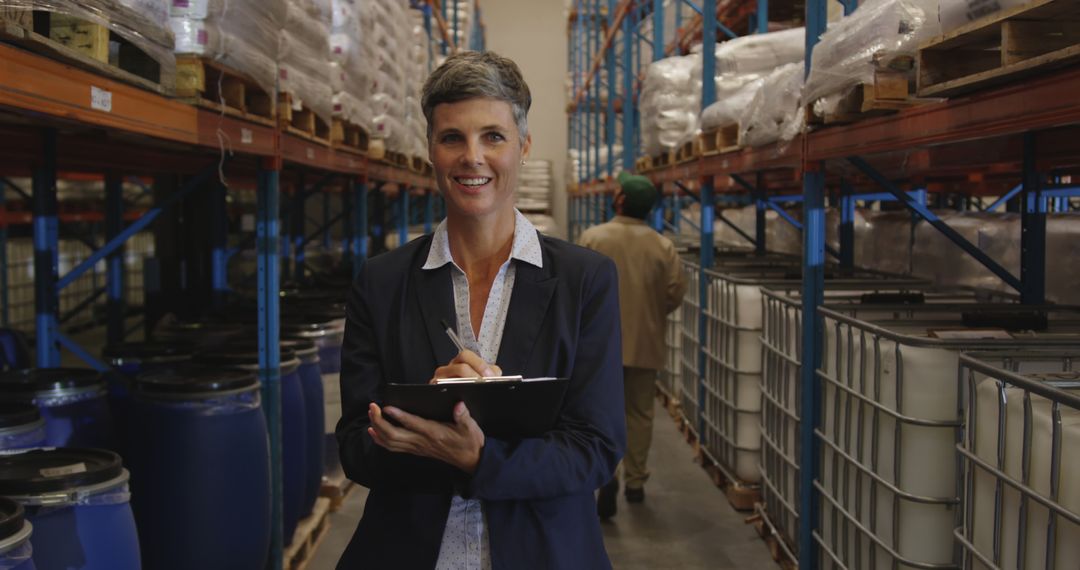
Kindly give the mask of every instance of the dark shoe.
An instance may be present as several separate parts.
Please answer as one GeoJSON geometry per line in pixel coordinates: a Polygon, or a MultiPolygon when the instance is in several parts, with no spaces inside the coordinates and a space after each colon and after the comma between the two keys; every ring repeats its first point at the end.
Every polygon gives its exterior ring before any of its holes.
{"type": "Polygon", "coordinates": [[[614,479],[599,489],[597,503],[597,514],[602,519],[608,519],[616,514],[616,501],[619,485],[618,480],[614,479]]]}
{"type": "Polygon", "coordinates": [[[645,493],[643,488],[625,488],[625,498],[628,503],[642,503],[645,498],[645,493]]]}

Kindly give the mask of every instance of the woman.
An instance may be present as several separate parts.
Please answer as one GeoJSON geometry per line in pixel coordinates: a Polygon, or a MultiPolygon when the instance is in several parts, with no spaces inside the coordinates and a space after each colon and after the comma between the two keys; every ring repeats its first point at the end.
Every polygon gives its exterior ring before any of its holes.
{"type": "Polygon", "coordinates": [[[515,63],[492,53],[465,52],[449,57],[424,85],[422,107],[428,122],[429,155],[448,215],[434,232],[368,262],[352,288],[348,305],[341,378],[343,415],[336,432],[347,477],[370,488],[364,515],[337,568],[609,569],[592,492],[609,480],[625,448],[618,299],[614,264],[599,254],[541,235],[512,205],[518,174],[531,145],[526,118],[532,97],[515,63]],[[433,378],[502,374],[570,378],[556,426],[541,437],[506,439],[486,437],[461,402],[454,408],[454,423],[433,422],[379,404],[385,382],[423,383],[433,378]],[[440,322],[451,321],[468,350],[457,351],[440,322]]]}

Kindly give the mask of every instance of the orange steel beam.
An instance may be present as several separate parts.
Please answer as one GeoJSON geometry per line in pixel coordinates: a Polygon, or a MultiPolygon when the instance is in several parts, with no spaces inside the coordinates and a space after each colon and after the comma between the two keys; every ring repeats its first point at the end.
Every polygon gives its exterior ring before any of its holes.
{"type": "Polygon", "coordinates": [[[48,115],[76,120],[83,123],[147,135],[158,138],[192,144],[197,144],[196,122],[197,109],[187,104],[170,100],[148,91],[87,72],[11,46],[0,45],[0,105],[48,115]]]}
{"type": "Polygon", "coordinates": [[[594,56],[589,72],[585,78],[584,83],[575,96],[573,103],[575,107],[582,102],[594,76],[596,75],[603,60],[605,52],[610,48],[616,34],[620,28],[623,19],[627,16],[632,0],[622,0],[616,9],[612,23],[609,26],[600,49],[594,56]]]}

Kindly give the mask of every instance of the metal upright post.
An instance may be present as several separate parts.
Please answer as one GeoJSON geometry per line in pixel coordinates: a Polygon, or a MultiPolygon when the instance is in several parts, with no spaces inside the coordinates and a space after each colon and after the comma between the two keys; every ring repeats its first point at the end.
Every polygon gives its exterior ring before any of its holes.
{"type": "Polygon", "coordinates": [[[839,232],[840,248],[840,266],[848,269],[854,268],[854,235],[855,201],[851,187],[846,180],[841,180],[842,194],[840,200],[840,212],[841,216],[839,232]]]}
{"type": "Polygon", "coordinates": [[[409,188],[403,184],[399,184],[399,208],[398,231],[398,247],[405,245],[408,240],[409,219],[410,215],[409,204],[409,188]]]}
{"type": "Polygon", "coordinates": [[[33,223],[36,343],[36,364],[41,368],[60,366],[57,317],[59,304],[57,283],[58,279],[58,233],[56,183],[56,153],[57,132],[52,129],[44,129],[43,133],[43,144],[41,160],[33,170],[32,192],[33,200],[33,223]]]}
{"type": "Polygon", "coordinates": [[[322,222],[325,229],[323,233],[323,249],[329,251],[331,247],[331,233],[330,225],[332,217],[330,199],[330,193],[324,190],[322,193],[322,222]]]}
{"type": "Polygon", "coordinates": [[[652,4],[653,42],[652,41],[653,54],[652,61],[658,61],[666,56],[665,51],[664,8],[664,4],[663,0],[652,0],[652,4]]]}
{"type": "Polygon", "coordinates": [[[7,220],[1,217],[6,213],[5,204],[6,188],[4,184],[0,183],[0,326],[4,327],[8,327],[10,323],[9,318],[9,298],[8,275],[8,267],[7,244],[8,240],[7,231],[7,220]]]}
{"type": "Polygon", "coordinates": [[[764,255],[767,251],[767,223],[766,212],[768,208],[764,194],[764,176],[762,172],[756,173],[755,187],[757,191],[754,196],[756,212],[755,223],[755,254],[760,255],[764,255]]]}
{"type": "MultiPolygon", "coordinates": [[[[591,84],[592,96],[588,106],[588,110],[592,125],[589,134],[588,147],[593,154],[587,174],[589,181],[598,178],[600,164],[601,130],[599,108],[601,97],[599,69],[591,84]]],[[[591,33],[592,52],[588,60],[590,68],[592,60],[601,54],[601,27],[599,21],[601,0],[594,0],[589,20],[591,33]]]]}
{"type": "Polygon", "coordinates": [[[1023,140],[1023,194],[1021,202],[1021,301],[1025,304],[1043,304],[1045,300],[1046,266],[1046,204],[1043,198],[1040,178],[1036,164],[1036,147],[1035,132],[1025,132],[1023,140]]]}
{"type": "MultiPolygon", "coordinates": [[[[107,279],[106,283],[107,301],[107,316],[106,337],[108,343],[117,343],[123,340],[125,331],[124,322],[125,305],[124,300],[124,246],[120,245],[107,258],[107,279]]],[[[124,207],[122,189],[122,177],[118,173],[110,172],[105,176],[105,220],[106,242],[111,241],[123,231],[123,219],[124,207]]]]}
{"type": "Polygon", "coordinates": [[[305,171],[301,170],[298,176],[298,181],[293,188],[292,203],[289,215],[291,216],[291,232],[293,268],[293,277],[297,284],[302,283],[304,279],[305,262],[304,241],[305,237],[306,217],[305,205],[307,196],[306,177],[305,171]]]}
{"type": "MultiPolygon", "coordinates": [[[[813,484],[820,471],[820,446],[816,434],[820,421],[821,386],[817,373],[821,362],[823,327],[818,309],[823,302],[825,247],[824,187],[825,181],[824,165],[820,163],[805,163],[803,168],[804,210],[803,232],[802,353],[801,376],[800,426],[799,517],[800,524],[797,531],[798,563],[801,570],[817,570],[819,560],[813,534],[819,523],[819,495],[813,484]]],[[[803,74],[809,75],[813,49],[827,24],[826,0],[808,0],[806,4],[806,47],[803,74]]]]}
{"type": "Polygon", "coordinates": [[[427,234],[433,232],[434,212],[434,191],[430,190],[426,190],[424,196],[424,233],[427,234]]]}
{"type": "MultiPolygon", "coordinates": [[[[705,434],[705,422],[704,404],[706,400],[704,378],[706,367],[706,350],[707,328],[706,311],[708,307],[708,277],[705,271],[712,267],[714,262],[714,217],[715,200],[713,175],[701,177],[700,202],[701,209],[700,228],[699,314],[698,323],[699,337],[698,366],[699,373],[698,384],[698,434],[705,434]]],[[[716,96],[715,81],[715,46],[717,37],[716,0],[705,0],[703,4],[702,97],[702,111],[715,101],[716,96]]]]}
{"type": "Polygon", "coordinates": [[[212,297],[215,308],[221,308],[225,305],[228,292],[227,274],[228,246],[228,231],[227,188],[218,181],[213,181],[211,193],[213,193],[211,215],[213,216],[212,229],[211,275],[212,287],[212,297]]]}
{"type": "Polygon", "coordinates": [[[756,27],[755,31],[760,34],[767,33],[768,31],[768,0],[757,0],[756,27]]]}
{"type": "Polygon", "coordinates": [[[283,570],[283,521],[282,450],[279,320],[279,303],[278,298],[280,289],[278,255],[279,170],[264,165],[258,172],[256,241],[257,245],[259,374],[261,385],[263,407],[268,422],[271,477],[271,540],[270,569],[283,570]]]}
{"type": "Polygon", "coordinates": [[[656,185],[659,197],[652,213],[652,226],[654,230],[663,234],[664,226],[665,200],[663,191],[664,191],[663,183],[659,183],[656,185]]]}
{"type": "Polygon", "coordinates": [[[634,144],[634,130],[636,126],[634,118],[636,106],[634,95],[634,82],[635,76],[632,57],[634,44],[633,40],[631,16],[627,15],[622,22],[622,97],[622,145],[623,149],[622,162],[622,170],[633,171],[637,150],[634,144]]]}
{"type": "MultiPolygon", "coordinates": [[[[606,164],[606,172],[608,176],[614,175],[615,167],[614,145],[616,138],[616,131],[617,121],[615,113],[615,101],[617,97],[617,91],[615,45],[614,40],[608,46],[605,52],[605,58],[607,74],[607,85],[608,99],[605,118],[606,136],[606,142],[608,153],[606,164]]],[[[608,30],[612,27],[615,18],[616,0],[607,0],[608,14],[608,30]]]]}
{"type": "Polygon", "coordinates": [[[368,200],[366,179],[358,178],[353,183],[352,187],[354,207],[353,213],[354,219],[354,232],[352,249],[353,255],[353,278],[357,277],[368,255],[368,200]]]}

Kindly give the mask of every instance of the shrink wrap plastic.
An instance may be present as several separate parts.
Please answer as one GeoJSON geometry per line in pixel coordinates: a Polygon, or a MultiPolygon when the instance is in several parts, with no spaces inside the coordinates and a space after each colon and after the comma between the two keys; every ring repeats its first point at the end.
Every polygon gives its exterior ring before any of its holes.
{"type": "Polygon", "coordinates": [[[750,146],[758,146],[778,141],[789,142],[801,131],[805,122],[805,111],[800,102],[803,86],[804,65],[796,63],[791,63],[778,68],[764,78],[761,86],[752,98],[740,123],[740,141],[750,146]]]}
{"type": "Polygon", "coordinates": [[[333,0],[332,5],[330,45],[331,88],[333,92],[333,115],[351,123],[364,126],[368,131],[373,117],[369,101],[374,88],[375,72],[369,57],[364,57],[363,39],[371,36],[371,19],[363,17],[361,6],[353,0],[333,0]]]}
{"type": "Polygon", "coordinates": [[[970,22],[1002,10],[1024,5],[1028,0],[939,0],[938,12],[941,26],[941,33],[947,33],[970,22]]]}
{"type": "Polygon", "coordinates": [[[284,29],[279,36],[278,75],[280,91],[291,95],[294,110],[305,105],[329,125],[333,109],[329,42],[332,7],[329,0],[287,0],[287,15],[284,29]]]}
{"type": "Polygon", "coordinates": [[[912,270],[912,246],[914,235],[914,227],[912,223],[912,215],[906,211],[877,212],[857,208],[855,222],[854,262],[857,266],[896,274],[910,274],[912,270]]]}
{"type": "MultiPolygon", "coordinates": [[[[700,52],[684,56],[668,58],[650,64],[642,87],[641,102],[641,122],[644,149],[647,154],[653,155],[670,150],[691,139],[700,131],[699,124],[702,87],[702,58],[700,52]]],[[[801,61],[803,57],[805,32],[803,27],[779,32],[742,37],[721,43],[716,46],[716,74],[714,78],[717,91],[717,101],[721,104],[740,93],[742,89],[783,64],[801,61]]],[[[732,114],[730,108],[715,111],[726,117],[732,114]]]]}
{"type": "Polygon", "coordinates": [[[937,17],[938,0],[867,0],[852,14],[830,25],[813,51],[811,71],[806,81],[803,104],[814,104],[816,113],[823,114],[833,111],[841,98],[859,83],[872,83],[875,69],[894,68],[900,70],[910,70],[919,42],[940,33],[937,17]]]}
{"type": "Polygon", "coordinates": [[[175,53],[205,56],[248,76],[268,93],[274,93],[277,71],[276,56],[279,25],[264,17],[262,13],[253,8],[244,11],[238,6],[233,6],[228,14],[200,19],[181,17],[172,17],[170,23],[176,38],[175,53]]]}
{"type": "Polygon", "coordinates": [[[104,0],[86,1],[64,0],[0,0],[0,8],[22,10],[41,10],[82,19],[105,27],[123,37],[155,60],[166,74],[171,75],[175,69],[175,58],[173,54],[174,37],[168,21],[169,0],[104,0]]]}
{"type": "Polygon", "coordinates": [[[709,106],[702,112],[701,121],[701,131],[715,130],[721,127],[739,122],[750,103],[764,84],[764,78],[756,74],[746,74],[727,77],[717,81],[717,102],[709,106]]]}
{"type": "MultiPolygon", "coordinates": [[[[914,275],[931,279],[935,284],[946,286],[970,286],[994,291],[1013,292],[1011,288],[976,260],[927,223],[919,223],[916,227],[912,254],[914,275]]],[[[943,212],[938,215],[953,229],[1014,275],[1019,275],[1020,257],[1020,215],[1009,213],[943,212]]]]}

